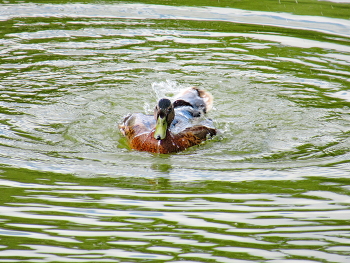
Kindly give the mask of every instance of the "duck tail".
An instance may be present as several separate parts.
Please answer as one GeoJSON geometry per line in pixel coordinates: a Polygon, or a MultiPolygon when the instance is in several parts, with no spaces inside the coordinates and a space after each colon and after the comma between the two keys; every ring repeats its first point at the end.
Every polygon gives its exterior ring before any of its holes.
{"type": "Polygon", "coordinates": [[[205,104],[205,112],[208,112],[211,108],[212,110],[213,100],[213,96],[208,92],[202,89],[195,87],[190,87],[181,91],[175,98],[176,105],[177,104],[181,106],[186,105],[186,103],[191,105],[195,105],[199,103],[198,101],[199,97],[205,104]]]}
{"type": "Polygon", "coordinates": [[[204,101],[206,105],[206,110],[207,112],[211,110],[213,105],[213,101],[214,99],[212,95],[212,94],[207,91],[200,89],[196,87],[191,87],[196,90],[197,90],[198,94],[204,101]]]}

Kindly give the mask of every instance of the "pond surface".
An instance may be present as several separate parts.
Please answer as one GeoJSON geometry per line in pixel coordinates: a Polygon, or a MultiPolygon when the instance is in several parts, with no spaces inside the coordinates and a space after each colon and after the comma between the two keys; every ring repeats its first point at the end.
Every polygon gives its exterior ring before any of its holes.
{"type": "Polygon", "coordinates": [[[125,2],[89,1],[77,3],[60,1],[29,3],[13,1],[0,3],[0,184],[1,188],[0,231],[0,261],[5,262],[310,262],[350,262],[350,1],[277,1],[263,0],[253,4],[249,1],[144,1],[125,2]],[[160,155],[130,150],[118,129],[118,123],[130,112],[152,113],[158,98],[173,95],[183,88],[196,85],[214,94],[214,109],[208,114],[222,133],[210,141],[177,154],[160,155]]]}

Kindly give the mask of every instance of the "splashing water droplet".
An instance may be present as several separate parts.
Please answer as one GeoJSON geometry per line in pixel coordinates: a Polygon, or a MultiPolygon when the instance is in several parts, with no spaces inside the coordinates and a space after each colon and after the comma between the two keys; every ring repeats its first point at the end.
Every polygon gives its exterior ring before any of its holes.
{"type": "Polygon", "coordinates": [[[158,140],[157,145],[157,152],[159,155],[160,151],[160,148],[161,140],[158,140]]]}

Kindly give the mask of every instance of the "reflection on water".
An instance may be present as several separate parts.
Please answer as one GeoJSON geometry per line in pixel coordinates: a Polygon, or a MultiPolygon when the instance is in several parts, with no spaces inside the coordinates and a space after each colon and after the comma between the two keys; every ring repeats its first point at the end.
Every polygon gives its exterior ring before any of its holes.
{"type": "Polygon", "coordinates": [[[3,262],[167,262],[349,262],[349,133],[349,82],[350,62],[348,4],[323,1],[279,4],[266,11],[267,1],[243,7],[244,3],[229,3],[232,7],[202,7],[190,0],[180,6],[160,5],[157,1],[146,1],[142,4],[70,4],[0,4],[0,160],[1,164],[0,257],[3,262]],[[133,112],[151,113],[158,97],[175,95],[181,88],[195,85],[209,90],[215,97],[214,108],[209,114],[222,134],[204,144],[177,154],[157,155],[129,150],[118,130],[118,124],[126,114],[133,112]]]}
{"type": "Polygon", "coordinates": [[[1,184],[6,195],[1,212],[3,220],[0,234],[6,241],[0,251],[0,256],[5,262],[34,259],[52,262],[73,262],[79,259],[80,262],[124,260],[131,262],[142,262],[146,260],[166,260],[172,262],[190,260],[197,262],[237,260],[258,261],[287,259],[338,262],[347,262],[350,256],[348,248],[349,242],[349,187],[345,186],[349,179],[331,179],[316,177],[295,181],[286,181],[282,184],[278,181],[224,182],[204,181],[188,183],[173,183],[164,178],[149,180],[142,178],[114,178],[104,177],[85,179],[69,176],[45,173],[32,173],[29,179],[22,175],[29,175],[27,170],[4,169],[1,184]]]}

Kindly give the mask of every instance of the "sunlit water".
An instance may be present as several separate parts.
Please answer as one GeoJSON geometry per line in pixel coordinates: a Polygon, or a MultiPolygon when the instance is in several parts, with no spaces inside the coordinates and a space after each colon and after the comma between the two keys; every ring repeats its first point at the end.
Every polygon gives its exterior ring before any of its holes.
{"type": "Polygon", "coordinates": [[[271,10],[242,6],[220,7],[151,5],[146,0],[144,4],[121,3],[109,4],[0,4],[0,149],[1,177],[0,258],[2,262],[294,262],[350,262],[350,164],[350,36],[350,3],[318,1],[283,3],[271,6],[271,10]],[[118,130],[118,123],[130,112],[151,113],[158,98],[173,95],[187,86],[199,86],[214,94],[214,108],[209,113],[221,134],[206,143],[176,154],[162,155],[131,151],[118,130]]]}

